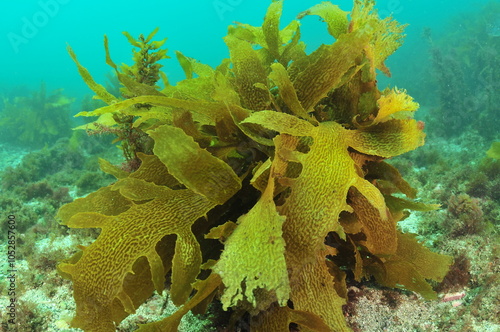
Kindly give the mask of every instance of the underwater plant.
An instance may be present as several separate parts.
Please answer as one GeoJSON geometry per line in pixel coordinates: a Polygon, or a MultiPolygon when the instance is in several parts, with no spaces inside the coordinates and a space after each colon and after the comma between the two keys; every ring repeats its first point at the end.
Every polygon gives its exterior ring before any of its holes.
{"type": "Polygon", "coordinates": [[[448,209],[449,218],[445,222],[443,228],[449,232],[451,237],[462,236],[466,234],[476,234],[481,232],[485,227],[485,222],[483,219],[483,213],[480,201],[479,199],[471,197],[468,195],[463,193],[458,195],[452,194],[448,201],[448,209]]]}
{"type": "Polygon", "coordinates": [[[126,94],[120,100],[95,82],[70,49],[70,53],[87,85],[108,105],[89,112],[81,112],[79,116],[99,116],[94,126],[118,127],[126,119],[132,128],[148,138],[135,153],[141,164],[135,171],[126,171],[101,159],[101,170],[116,177],[116,182],[62,207],[57,214],[63,224],[73,228],[101,228],[98,238],[58,267],[61,274],[72,280],[77,312],[70,325],[88,331],[111,331],[156,291],[163,292],[168,274],[170,298],[180,308],[171,316],[139,327],[139,331],[176,331],[183,314],[204,312],[211,301],[219,299],[224,310],[231,308],[236,319],[246,313],[250,315],[249,328],[253,331],[287,331],[293,322],[303,331],[349,331],[342,310],[347,298],[346,277],[358,280],[374,277],[380,285],[416,291],[429,300],[438,297],[427,280],[442,280],[452,262],[451,257],[434,253],[420,244],[412,234],[401,234],[396,223],[408,215],[408,210],[430,210],[438,207],[412,201],[417,193],[385,159],[413,150],[424,143],[423,124],[411,118],[418,105],[406,92],[395,88],[378,91],[375,70],[390,74],[383,61],[402,44],[404,27],[390,18],[379,19],[372,0],[356,0],[351,15],[326,1],[298,15],[317,15],[323,19],[335,41],[307,54],[300,38],[300,22],[295,20],[279,30],[283,1],[272,1],[261,27],[239,24],[230,27],[225,40],[231,56],[214,69],[178,52],[177,57],[187,77],[172,87],[157,65],[144,81],[135,74],[151,50],[157,50],[165,41],[152,41],[156,30],[146,38],[128,39],[139,51],[134,65],[126,70],[117,67],[112,60],[105,40],[107,63],[115,69],[126,94]],[[161,76],[165,85],[163,89],[156,84],[161,76]]]}
{"type": "Polygon", "coordinates": [[[47,94],[45,85],[42,81],[39,91],[34,92],[29,96],[17,96],[3,99],[3,110],[0,116],[0,129],[3,134],[5,141],[17,145],[38,148],[55,143],[58,138],[71,136],[72,119],[70,113],[70,106],[73,100],[62,93],[62,89],[55,90],[51,94],[47,94]]]}
{"type": "Polygon", "coordinates": [[[500,159],[500,141],[495,141],[497,142],[492,142],[490,149],[486,152],[487,156],[494,159],[500,159]]]}
{"type": "MultiPolygon", "coordinates": [[[[157,62],[170,57],[166,55],[167,50],[161,49],[166,40],[158,41],[150,41],[158,31],[158,27],[147,38],[142,35],[136,40],[128,33],[124,33],[131,45],[138,48],[138,51],[133,50],[134,66],[129,66],[125,64],[119,67],[110,59],[108,48],[107,39],[105,39],[105,46],[107,54],[107,62],[115,71],[115,75],[108,75],[108,90],[100,86],[100,90],[106,92],[105,100],[93,99],[94,101],[107,102],[116,98],[119,94],[126,98],[130,98],[144,94],[151,94],[159,88],[156,84],[162,74],[164,80],[168,83],[166,76],[160,72],[162,65],[157,62]],[[117,93],[116,84],[124,84],[117,93]]],[[[105,121],[102,120],[81,126],[76,129],[85,128],[90,135],[103,134],[112,134],[117,137],[112,143],[121,142],[119,148],[123,151],[126,161],[123,168],[129,171],[135,171],[139,166],[141,161],[137,154],[139,152],[150,154],[151,140],[144,131],[134,126],[134,116],[115,112],[111,117],[106,117],[105,121]]],[[[81,76],[89,75],[83,67],[79,66],[81,76]]],[[[69,48],[70,55],[76,62],[76,54],[69,48]]]]}
{"type": "Polygon", "coordinates": [[[500,123],[498,119],[498,105],[500,101],[498,91],[500,87],[500,71],[498,50],[500,49],[500,38],[490,30],[498,19],[500,4],[496,1],[489,1],[476,11],[467,11],[456,16],[450,23],[451,27],[446,34],[433,41],[430,29],[425,30],[425,35],[430,47],[432,69],[426,78],[434,76],[435,84],[428,84],[430,91],[439,91],[439,106],[429,118],[429,125],[435,133],[447,137],[454,137],[470,129],[477,130],[484,137],[488,139],[494,138],[497,133],[500,123]],[[477,114],[472,119],[470,114],[477,114]]]}

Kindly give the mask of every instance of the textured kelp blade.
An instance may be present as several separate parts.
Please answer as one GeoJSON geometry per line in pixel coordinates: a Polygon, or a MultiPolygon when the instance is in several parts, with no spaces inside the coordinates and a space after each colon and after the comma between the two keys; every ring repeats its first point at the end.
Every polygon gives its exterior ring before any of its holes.
{"type": "Polygon", "coordinates": [[[398,238],[398,256],[412,263],[420,274],[427,279],[432,279],[438,282],[442,280],[448,271],[449,266],[452,264],[453,260],[451,256],[441,255],[433,252],[424,246],[416,240],[416,234],[400,234],[398,238]]]}
{"type": "Polygon", "coordinates": [[[120,194],[124,197],[131,200],[136,201],[144,201],[153,199],[164,195],[169,192],[169,188],[165,188],[164,186],[159,186],[151,182],[148,182],[144,180],[130,177],[121,179],[112,185],[112,190],[119,190],[120,194]]]}
{"type": "Polygon", "coordinates": [[[407,95],[405,91],[401,91],[394,89],[383,95],[377,100],[377,104],[379,108],[378,113],[376,117],[373,121],[373,125],[388,119],[392,115],[399,112],[415,112],[419,108],[419,104],[413,101],[413,99],[411,96],[407,95]]]}
{"type": "Polygon", "coordinates": [[[101,170],[106,173],[112,175],[116,178],[119,179],[124,178],[128,176],[128,173],[116,166],[111,164],[110,162],[102,158],[98,158],[98,162],[101,170]]]}
{"type": "Polygon", "coordinates": [[[134,96],[149,95],[153,95],[164,96],[164,94],[159,91],[153,86],[139,82],[130,76],[122,73],[116,73],[119,80],[128,91],[127,93],[134,96]]]}
{"type": "MultiPolygon", "coordinates": [[[[343,230],[337,222],[340,212],[351,209],[346,203],[347,192],[350,186],[355,183],[357,175],[355,171],[354,163],[349,156],[340,131],[335,130],[341,126],[331,122],[327,125],[321,123],[311,135],[314,141],[308,153],[304,155],[297,154],[297,158],[302,165],[301,174],[291,183],[291,194],[279,210],[281,214],[287,216],[287,221],[284,226],[284,236],[287,242],[294,245],[287,246],[287,252],[294,261],[289,263],[291,268],[297,268],[323,247],[324,238],[328,232],[335,231],[343,236],[343,230]],[[292,239],[301,238],[299,242],[292,239]]],[[[281,149],[282,143],[277,141],[277,154],[281,149]]]]}
{"type": "Polygon", "coordinates": [[[108,39],[106,35],[104,35],[104,46],[106,57],[106,64],[107,64],[114,69],[115,69],[115,72],[118,72],[118,67],[114,62],[111,57],[109,49],[109,43],[108,39]]]}
{"type": "Polygon", "coordinates": [[[401,25],[390,17],[388,17],[382,20],[378,20],[379,25],[378,30],[379,32],[373,42],[374,66],[386,75],[391,77],[389,69],[385,66],[384,61],[402,45],[405,37],[403,32],[407,25],[401,25]]]}
{"type": "MultiPolygon", "coordinates": [[[[155,289],[154,284],[152,281],[151,269],[147,258],[143,256],[136,261],[132,267],[133,273],[128,273],[123,282],[123,293],[129,297],[132,303],[129,307],[133,308],[137,308],[149,298],[155,289]]],[[[116,322],[120,322],[129,315],[129,312],[123,310],[121,302],[118,299],[113,302],[113,307],[112,311],[115,315],[111,318],[116,322]]],[[[170,259],[173,254],[172,252],[170,255],[170,259]]]]}
{"type": "Polygon", "coordinates": [[[242,23],[236,22],[237,25],[230,25],[228,28],[228,35],[232,36],[247,42],[264,47],[266,46],[264,35],[261,27],[257,27],[242,23]]]}
{"type": "Polygon", "coordinates": [[[291,283],[292,289],[292,294],[291,299],[294,305],[294,309],[307,312],[312,312],[321,317],[331,331],[346,332],[352,331],[347,326],[342,310],[342,306],[346,304],[346,300],[338,295],[334,287],[334,279],[329,272],[325,262],[326,253],[321,251],[316,254],[316,260],[308,263],[302,267],[296,280],[291,283]]]}
{"type": "Polygon", "coordinates": [[[259,83],[265,86],[267,82],[267,74],[261,61],[257,53],[248,42],[239,39],[233,36],[229,35],[224,38],[225,42],[229,49],[235,77],[235,83],[241,99],[242,106],[255,111],[267,109],[270,102],[269,98],[268,91],[256,86],[259,83]]]}
{"type": "Polygon", "coordinates": [[[330,2],[325,1],[312,7],[309,9],[301,13],[298,18],[302,18],[307,15],[318,15],[326,22],[328,27],[328,31],[334,38],[338,38],[342,34],[347,32],[348,27],[349,23],[347,17],[348,12],[343,11],[336,5],[334,5],[330,2]]]}
{"type": "Polygon", "coordinates": [[[277,85],[279,90],[280,96],[288,107],[292,113],[299,117],[311,121],[313,124],[318,122],[314,120],[308,114],[299,101],[295,90],[290,79],[286,70],[280,63],[275,63],[271,65],[272,71],[269,75],[269,78],[277,85]]]}
{"type": "MultiPolygon", "coordinates": [[[[371,178],[376,178],[379,183],[385,181],[389,182],[393,186],[402,193],[406,195],[407,197],[412,199],[416,198],[417,190],[411,187],[409,183],[405,180],[403,178],[399,171],[395,167],[390,164],[386,162],[371,162],[366,165],[368,172],[368,176],[371,178]]],[[[379,186],[380,191],[386,194],[385,189],[382,185],[381,189],[379,186]]],[[[391,194],[392,192],[386,193],[391,194]]]]}
{"type": "Polygon", "coordinates": [[[181,129],[167,125],[165,125],[149,132],[150,136],[155,140],[154,152],[167,167],[170,173],[180,182],[193,191],[206,197],[210,200],[218,204],[222,204],[233,195],[241,188],[241,181],[231,167],[205,150],[200,148],[196,142],[181,129]]]}
{"type": "MultiPolygon", "coordinates": [[[[313,141],[307,154],[291,153],[285,142],[287,138],[283,136],[276,139],[276,154],[290,160],[294,159],[303,165],[299,177],[289,182],[292,193],[280,210],[281,214],[287,216],[285,239],[294,245],[288,249],[290,256],[297,260],[296,264],[300,265],[306,256],[310,256],[322,246],[324,238],[329,231],[336,231],[343,236],[342,228],[336,223],[340,214],[343,210],[351,211],[351,207],[345,204],[348,190],[351,186],[355,186],[367,200],[374,209],[375,217],[380,222],[386,222],[387,216],[386,207],[383,197],[377,188],[362,178],[357,174],[355,164],[348,151],[349,145],[349,132],[340,125],[334,122],[322,123],[317,127],[292,115],[268,111],[261,111],[250,116],[242,123],[254,123],[279,132],[297,136],[311,136],[313,141]],[[308,239],[302,243],[295,242],[293,238],[308,239]],[[317,211],[316,215],[311,217],[310,211],[317,211]]],[[[275,164],[279,162],[279,158],[275,158],[275,164]]],[[[283,169],[282,166],[275,165],[276,168],[283,169]]]]}
{"type": "Polygon", "coordinates": [[[215,72],[214,69],[210,66],[206,64],[201,63],[195,59],[187,57],[185,58],[189,61],[192,72],[200,77],[206,77],[210,78],[214,76],[215,72]]]}
{"type": "Polygon", "coordinates": [[[170,188],[180,187],[180,183],[169,173],[167,168],[160,160],[156,155],[147,155],[138,151],[137,155],[141,161],[141,165],[138,170],[129,175],[130,178],[134,178],[141,179],[148,182],[152,182],[158,185],[164,185],[170,188]]]}
{"type": "MultiPolygon", "coordinates": [[[[151,129],[149,126],[152,125],[156,125],[160,123],[170,123],[172,116],[173,111],[171,108],[158,106],[152,106],[147,109],[143,109],[143,111],[138,112],[133,116],[137,116],[137,119],[134,120],[133,127],[135,128],[139,128],[144,131],[151,129]]],[[[110,112],[106,114],[111,114],[110,112]]]]}
{"type": "Polygon", "coordinates": [[[315,127],[310,123],[295,116],[289,114],[272,111],[260,111],[253,114],[241,122],[242,124],[251,123],[260,125],[268,129],[295,136],[308,136],[312,134],[315,127]]]}
{"type": "Polygon", "coordinates": [[[262,311],[257,315],[253,317],[250,323],[251,331],[254,332],[265,332],[269,331],[284,332],[289,332],[291,328],[289,328],[291,321],[289,311],[291,310],[287,307],[280,307],[276,304],[273,304],[271,307],[264,311],[262,311]]]}
{"type": "Polygon", "coordinates": [[[186,79],[192,79],[193,77],[193,71],[191,63],[188,58],[178,51],[175,51],[177,59],[183,70],[186,77],[186,79]]]}
{"type": "Polygon", "coordinates": [[[290,332],[290,323],[295,323],[301,326],[301,327],[309,329],[308,331],[324,332],[330,332],[332,331],[319,316],[310,312],[291,309],[288,307],[279,307],[275,304],[266,311],[263,311],[258,315],[252,318],[251,323],[251,332],[267,332],[271,331],[276,332],[290,332]]]}
{"type": "Polygon", "coordinates": [[[138,332],[178,332],[178,327],[183,316],[190,310],[194,308],[212,294],[221,284],[221,278],[216,274],[212,273],[207,279],[197,281],[193,286],[197,291],[195,295],[184,305],[172,315],[159,321],[139,326],[138,332]]]}
{"type": "Polygon", "coordinates": [[[173,97],[181,99],[188,100],[197,101],[195,100],[211,101],[214,89],[214,84],[213,73],[211,77],[202,76],[184,80],[180,81],[174,86],[169,86],[162,90],[163,94],[168,97],[173,97]]]}
{"type": "Polygon", "coordinates": [[[283,1],[273,1],[269,7],[266,14],[262,28],[267,46],[267,48],[271,55],[276,59],[280,59],[280,54],[279,50],[281,45],[280,31],[279,28],[281,13],[282,13],[283,1]]]}
{"type": "Polygon", "coordinates": [[[390,218],[383,220],[375,207],[362,195],[358,191],[353,189],[349,196],[351,205],[358,220],[362,225],[362,231],[367,239],[359,242],[363,245],[373,254],[395,254],[397,247],[397,236],[396,223],[390,218]]]}
{"type": "Polygon", "coordinates": [[[384,222],[388,219],[387,210],[384,198],[380,191],[372,184],[368,181],[360,177],[358,177],[353,185],[367,200],[371,206],[372,205],[377,211],[377,215],[381,218],[379,219],[384,222]]]}
{"type": "Polygon", "coordinates": [[[95,92],[98,98],[102,100],[107,104],[111,104],[117,101],[117,98],[111,94],[101,85],[95,82],[90,74],[87,69],[80,64],[77,59],[76,55],[70,46],[68,44],[67,50],[73,60],[77,66],[79,71],[80,75],[90,89],[95,92]]]}
{"type": "Polygon", "coordinates": [[[79,227],[90,219],[101,225],[102,230],[97,240],[83,250],[83,256],[74,264],[61,264],[60,269],[73,277],[74,297],[77,304],[77,313],[71,324],[75,327],[95,331],[115,331],[113,318],[124,314],[119,312],[113,312],[117,308],[113,303],[118,299],[127,313],[134,312],[135,306],[123,288],[123,283],[128,273],[132,273],[135,262],[141,257],[146,257],[150,267],[153,284],[158,291],[162,290],[164,282],[164,264],[155,249],[157,243],[165,236],[171,234],[177,235],[172,268],[172,281],[171,294],[173,302],[179,305],[185,302],[192,290],[191,284],[200,271],[201,257],[199,245],[191,231],[191,227],[195,220],[207,213],[215,204],[190,190],[171,190],[163,186],[164,191],[162,196],[143,204],[138,204],[117,216],[106,216],[95,213],[83,213],[75,215],[67,226],[79,227]],[[107,269],[93,270],[93,266],[105,266],[107,269]]]}
{"type": "Polygon", "coordinates": [[[354,31],[363,30],[371,34],[371,39],[369,47],[365,51],[370,54],[373,62],[373,67],[378,69],[388,76],[390,76],[389,70],[383,63],[394,51],[402,45],[405,36],[403,32],[406,25],[401,25],[390,17],[383,19],[379,19],[377,12],[374,8],[375,1],[355,1],[351,16],[350,28],[354,31]]]}
{"type": "Polygon", "coordinates": [[[213,100],[221,102],[227,105],[236,105],[240,106],[240,99],[238,93],[234,89],[228,78],[221,73],[220,68],[215,72],[214,79],[214,90],[211,96],[213,100]]]}
{"type": "Polygon", "coordinates": [[[92,122],[82,125],[73,128],[73,130],[90,130],[90,131],[94,130],[96,131],[103,127],[112,127],[117,125],[116,121],[113,117],[113,114],[109,113],[107,113],[98,117],[98,119],[92,122]]]}
{"type": "Polygon", "coordinates": [[[396,254],[387,259],[383,265],[373,269],[369,269],[379,283],[384,286],[402,288],[417,292],[425,298],[430,300],[438,297],[426,279],[431,279],[439,282],[443,279],[453,261],[452,257],[444,255],[440,255],[431,251],[418,242],[413,234],[398,234],[398,248],[396,254]]]}
{"type": "Polygon", "coordinates": [[[221,299],[224,310],[232,306],[236,306],[239,301],[247,300],[255,307],[257,303],[254,292],[259,289],[264,289],[275,292],[278,302],[282,305],[286,305],[290,291],[288,280],[287,268],[284,255],[285,245],[282,235],[282,225],[285,218],[277,213],[273,198],[273,182],[270,182],[265,192],[253,208],[246,214],[239,218],[237,227],[225,243],[225,248],[219,260],[213,270],[221,276],[225,287],[224,293],[221,299]],[[255,257],[259,257],[259,264],[255,264],[255,257]]]}
{"type": "Polygon", "coordinates": [[[267,186],[271,164],[272,162],[270,158],[268,158],[265,162],[255,167],[253,172],[253,176],[251,180],[250,179],[250,184],[262,192],[264,192],[267,186]]]}
{"type": "Polygon", "coordinates": [[[132,98],[107,106],[95,110],[90,112],[80,112],[75,116],[98,116],[103,114],[121,111],[128,115],[140,116],[145,113],[139,108],[132,108],[130,107],[139,104],[148,104],[172,108],[179,108],[192,111],[194,116],[199,116],[202,123],[215,123],[217,119],[221,119],[228,116],[226,106],[221,103],[186,100],[160,96],[140,96],[132,98]]]}
{"type": "MultiPolygon", "coordinates": [[[[201,133],[199,128],[193,119],[191,113],[188,111],[175,110],[173,113],[172,125],[183,130],[186,134],[190,136],[197,142],[206,146],[210,145],[211,138],[201,133]]],[[[221,136],[217,132],[217,136],[222,140],[221,136]]]]}
{"type": "Polygon", "coordinates": [[[337,41],[331,45],[323,45],[308,57],[314,57],[315,61],[309,65],[297,75],[293,82],[295,88],[299,99],[304,109],[309,112],[322,98],[326,97],[329,91],[338,87],[347,71],[356,65],[355,61],[357,57],[361,55],[363,48],[369,40],[369,36],[364,33],[352,33],[341,35],[337,41]]]}
{"type": "Polygon", "coordinates": [[[305,48],[306,47],[305,43],[300,41],[300,23],[296,20],[291,22],[281,31],[282,43],[286,45],[283,48],[279,61],[282,64],[287,68],[290,63],[306,57],[305,48]]]}
{"type": "MultiPolygon", "coordinates": [[[[356,245],[352,239],[350,239],[351,245],[353,246],[355,262],[353,270],[354,278],[354,280],[360,282],[362,278],[363,274],[363,260],[361,254],[356,245]]],[[[345,283],[343,287],[346,287],[345,283]]]]}
{"type": "Polygon", "coordinates": [[[417,121],[412,119],[406,120],[400,120],[394,119],[375,125],[350,132],[351,139],[349,145],[358,151],[366,154],[380,156],[386,158],[393,157],[415,149],[424,144],[425,135],[417,121]]]}
{"type": "Polygon", "coordinates": [[[176,50],[176,56],[186,76],[186,80],[179,81],[176,86],[167,86],[162,92],[162,93],[179,98],[180,95],[185,99],[199,99],[210,100],[213,93],[214,87],[213,81],[215,73],[214,69],[207,65],[199,62],[192,58],[186,56],[180,52],[176,50]],[[194,78],[194,74],[196,74],[197,78],[194,78]]]}
{"type": "Polygon", "coordinates": [[[236,228],[237,224],[231,221],[228,221],[228,222],[213,228],[205,236],[206,239],[217,239],[224,243],[227,239],[233,232],[236,228]]]}
{"type": "Polygon", "coordinates": [[[247,125],[243,124],[244,120],[249,117],[252,112],[236,105],[227,105],[234,122],[242,132],[256,142],[263,145],[269,146],[273,146],[273,143],[270,137],[269,133],[264,130],[259,126],[252,125],[247,125]]]}
{"type": "MultiPolygon", "coordinates": [[[[281,13],[282,13],[283,2],[282,0],[272,1],[266,13],[262,27],[257,27],[247,24],[237,23],[237,25],[229,27],[228,35],[236,38],[256,46],[260,46],[261,47],[260,51],[266,51],[264,52],[260,52],[263,58],[266,58],[268,63],[264,63],[267,65],[274,60],[282,61],[282,51],[285,52],[286,48],[281,47],[283,44],[287,44],[292,38],[297,31],[299,25],[297,21],[293,21],[281,31],[279,30],[281,13]]],[[[296,42],[289,46],[296,46],[296,42]]],[[[287,64],[285,60],[282,64],[287,64]]]]}
{"type": "Polygon", "coordinates": [[[390,209],[398,212],[406,209],[416,211],[431,211],[439,209],[441,205],[437,204],[429,204],[407,200],[397,197],[389,196],[385,196],[385,198],[387,205],[390,209]]]}
{"type": "Polygon", "coordinates": [[[57,218],[61,220],[62,224],[66,225],[75,214],[82,212],[97,212],[106,215],[117,215],[127,210],[132,206],[132,202],[121,195],[117,192],[111,190],[111,186],[101,188],[97,191],[83,198],[79,198],[72,202],[65,205],[60,208],[57,214],[57,218]]]}
{"type": "Polygon", "coordinates": [[[430,284],[422,277],[411,263],[400,260],[392,260],[384,263],[383,270],[380,274],[374,274],[376,281],[384,286],[394,288],[399,288],[414,291],[420,294],[426,299],[430,300],[437,299],[437,295],[433,290],[430,284]]]}

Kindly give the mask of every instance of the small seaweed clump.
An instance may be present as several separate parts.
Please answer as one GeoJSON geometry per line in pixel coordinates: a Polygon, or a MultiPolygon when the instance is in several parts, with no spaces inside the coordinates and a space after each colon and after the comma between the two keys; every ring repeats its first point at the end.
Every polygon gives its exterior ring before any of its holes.
{"type": "Polygon", "coordinates": [[[483,213],[479,199],[471,197],[464,193],[451,196],[448,201],[448,210],[449,216],[446,220],[443,226],[448,229],[449,232],[452,237],[462,236],[468,234],[478,234],[483,230],[485,225],[483,221],[483,213]]]}
{"type": "Polygon", "coordinates": [[[165,41],[152,41],[156,32],[136,40],[126,35],[136,50],[134,66],[119,68],[112,62],[105,38],[106,62],[115,69],[123,87],[120,99],[95,82],[70,49],[71,55],[87,85],[108,105],[79,116],[99,116],[93,127],[135,131],[133,136],[122,135],[129,158],[139,158],[138,168],[125,170],[101,158],[100,169],[116,177],[116,182],[62,207],[57,214],[63,224],[73,228],[101,228],[98,238],[58,267],[62,275],[72,280],[77,312],[70,325],[89,331],[115,331],[117,325],[140,306],[155,291],[162,292],[168,279],[171,300],[180,309],[164,319],[139,326],[139,331],[176,331],[183,316],[189,311],[202,313],[214,299],[234,315],[231,321],[248,316],[246,331],[349,331],[342,309],[347,297],[346,272],[356,281],[373,278],[381,285],[415,291],[427,299],[438,298],[428,280],[442,281],[453,259],[430,251],[417,241],[414,234],[402,234],[395,225],[412,210],[429,211],[437,207],[413,201],[417,193],[385,159],[411,151],[424,143],[423,125],[411,118],[418,105],[403,89],[377,89],[376,70],[391,74],[384,62],[402,43],[404,27],[390,18],[379,19],[372,0],[356,0],[351,15],[326,1],[298,15],[320,15],[335,41],[307,55],[300,37],[300,22],[295,20],[279,30],[283,1],[272,1],[261,27],[239,24],[230,28],[225,40],[231,56],[214,69],[178,52],[177,56],[187,78],[172,87],[156,62],[167,56],[159,49],[165,41]],[[163,78],[164,89],[156,83],[163,78]]]}
{"type": "Polygon", "coordinates": [[[496,142],[492,142],[490,149],[486,152],[487,156],[494,159],[499,160],[500,160],[500,141],[494,141],[496,142]]]}

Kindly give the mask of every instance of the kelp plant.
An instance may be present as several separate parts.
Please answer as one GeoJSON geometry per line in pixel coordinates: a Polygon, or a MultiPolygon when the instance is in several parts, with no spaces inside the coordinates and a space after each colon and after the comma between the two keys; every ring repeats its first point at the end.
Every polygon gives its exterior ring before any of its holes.
{"type": "Polygon", "coordinates": [[[282,1],[272,1],[261,27],[239,24],[230,27],[225,40],[231,56],[214,69],[178,52],[176,54],[187,78],[172,87],[156,62],[167,55],[160,53],[164,41],[152,41],[155,31],[146,38],[128,40],[141,51],[136,51],[134,66],[118,68],[111,59],[106,38],[107,63],[115,69],[125,92],[123,100],[116,98],[95,82],[69,49],[85,82],[108,106],[78,115],[99,117],[95,126],[121,126],[124,122],[147,138],[136,144],[140,167],[130,173],[101,159],[102,170],[115,176],[117,182],[62,207],[58,214],[63,224],[73,228],[101,228],[97,239],[58,267],[62,274],[72,280],[77,308],[71,325],[89,331],[114,331],[116,326],[156,291],[161,293],[169,279],[170,297],[179,311],[161,320],[140,326],[139,331],[176,331],[183,315],[189,311],[204,312],[211,300],[220,299],[224,310],[231,308],[235,319],[248,312],[250,331],[287,331],[293,322],[300,331],[349,331],[341,308],[346,302],[346,277],[358,280],[374,277],[379,284],[418,292],[429,300],[437,297],[427,280],[442,280],[452,259],[432,252],[417,242],[414,235],[400,233],[395,225],[412,210],[429,210],[437,207],[412,201],[417,193],[385,159],[413,150],[424,143],[423,125],[411,118],[418,105],[402,89],[377,90],[376,70],[391,74],[383,61],[402,44],[404,26],[389,18],[379,19],[372,0],[357,0],[350,15],[329,2],[321,2],[298,16],[317,15],[323,19],[335,41],[306,55],[297,19],[279,30],[282,1]],[[156,85],[160,78],[166,83],[163,90],[156,85]]]}

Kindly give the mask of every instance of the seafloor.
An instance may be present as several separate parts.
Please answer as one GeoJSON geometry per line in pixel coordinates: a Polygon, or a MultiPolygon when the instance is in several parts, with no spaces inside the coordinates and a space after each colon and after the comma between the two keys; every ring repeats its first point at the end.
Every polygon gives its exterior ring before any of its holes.
{"type": "MultiPolygon", "coordinates": [[[[500,331],[500,262],[499,258],[500,206],[500,161],[485,156],[490,144],[475,132],[466,132],[459,137],[448,139],[429,136],[425,146],[390,161],[402,172],[405,179],[419,191],[419,201],[442,204],[440,210],[429,212],[415,212],[399,225],[403,231],[416,233],[434,251],[454,256],[455,262],[444,282],[433,285],[439,294],[439,300],[427,301],[413,292],[381,288],[369,280],[350,285],[345,315],[353,331],[479,331],[500,331]]],[[[10,213],[16,216],[18,234],[15,265],[17,270],[16,295],[18,302],[16,319],[18,331],[78,331],[68,326],[75,308],[72,296],[71,282],[62,278],[56,270],[56,265],[76,251],[76,246],[90,243],[97,231],[66,228],[53,218],[61,205],[109,183],[113,180],[98,170],[97,156],[104,157],[116,163],[120,162],[119,152],[115,149],[109,150],[109,141],[95,137],[82,137],[79,149],[74,149],[68,139],[61,139],[54,146],[31,152],[5,145],[0,145],[1,177],[0,205],[4,220],[10,213]]],[[[163,295],[154,295],[135,313],[120,324],[118,331],[134,331],[139,323],[150,322],[175,311],[166,291],[163,295]]],[[[214,304],[209,313],[201,317],[186,315],[179,331],[229,331],[222,326],[226,323],[213,318],[221,308],[214,304]]],[[[0,307],[5,308],[9,302],[7,295],[6,260],[2,259],[0,291],[0,307]]],[[[3,309],[1,331],[9,331],[3,309]]]]}

